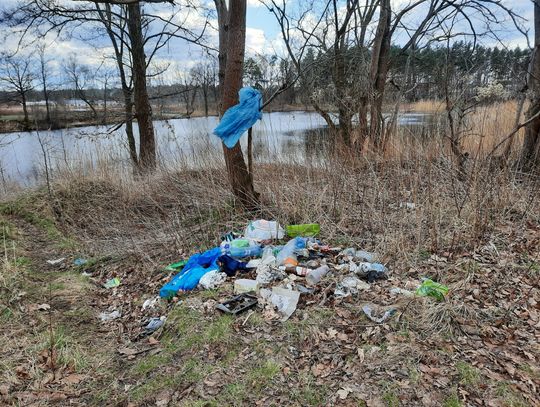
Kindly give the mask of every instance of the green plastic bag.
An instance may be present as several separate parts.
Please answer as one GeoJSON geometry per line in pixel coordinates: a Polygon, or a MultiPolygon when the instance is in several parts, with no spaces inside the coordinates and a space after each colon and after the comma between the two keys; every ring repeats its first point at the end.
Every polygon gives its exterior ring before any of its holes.
{"type": "Polygon", "coordinates": [[[440,301],[444,301],[444,296],[448,293],[449,289],[447,286],[438,283],[426,278],[422,283],[416,290],[416,294],[420,296],[430,296],[440,301]]]}
{"type": "Polygon", "coordinates": [[[107,281],[104,285],[105,288],[109,289],[117,287],[121,284],[120,279],[116,277],[117,278],[113,278],[107,281]]]}
{"type": "Polygon", "coordinates": [[[182,269],[185,265],[187,262],[187,260],[181,260],[181,261],[171,264],[165,268],[165,270],[170,271],[178,271],[182,269]]]}
{"type": "Polygon", "coordinates": [[[290,237],[295,237],[299,236],[308,237],[312,237],[317,236],[320,232],[320,225],[315,223],[310,224],[290,225],[286,226],[287,235],[290,237]]]}

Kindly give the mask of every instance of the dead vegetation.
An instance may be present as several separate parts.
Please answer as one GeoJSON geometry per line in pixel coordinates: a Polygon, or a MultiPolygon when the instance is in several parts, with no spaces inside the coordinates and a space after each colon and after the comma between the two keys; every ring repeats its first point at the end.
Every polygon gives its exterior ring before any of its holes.
{"type": "Polygon", "coordinates": [[[431,160],[409,153],[408,158],[383,162],[341,157],[305,166],[257,164],[255,183],[264,203],[259,213],[245,213],[236,208],[220,169],[161,171],[149,178],[135,179],[112,172],[56,176],[51,198],[45,190],[29,191],[1,205],[6,256],[0,279],[2,290],[2,402],[32,405],[70,404],[81,405],[370,405],[498,405],[517,406],[536,405],[540,377],[538,372],[540,236],[537,178],[507,170],[495,170],[488,162],[476,160],[463,180],[450,159],[431,160]],[[327,289],[339,276],[329,277],[312,296],[303,297],[294,318],[282,324],[267,320],[259,310],[233,318],[216,313],[212,306],[232,293],[232,281],[216,291],[199,291],[150,310],[141,310],[143,301],[154,296],[171,275],[162,266],[216,244],[223,232],[243,229],[248,219],[259,218],[277,219],[282,223],[320,222],[323,241],[344,247],[353,246],[379,252],[391,272],[390,279],[373,283],[370,290],[342,300],[332,298],[327,289]],[[390,287],[413,289],[424,275],[448,285],[451,293],[444,302],[390,295],[390,287]],[[380,325],[365,319],[360,307],[367,302],[398,308],[395,317],[380,325]],[[149,316],[168,315],[164,328],[148,338],[140,335],[143,323],[149,316]],[[121,308],[122,318],[103,325],[97,317],[100,312],[121,308]],[[100,286],[111,277],[120,277],[121,286],[110,291],[100,286]],[[68,257],[62,268],[45,265],[45,259],[68,257]],[[70,262],[81,255],[89,260],[86,265],[75,267],[70,262]]]}

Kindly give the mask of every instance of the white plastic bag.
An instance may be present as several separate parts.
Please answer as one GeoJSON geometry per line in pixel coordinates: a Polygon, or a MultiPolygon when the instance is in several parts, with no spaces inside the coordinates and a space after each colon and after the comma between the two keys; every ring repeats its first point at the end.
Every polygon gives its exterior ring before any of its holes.
{"type": "Polygon", "coordinates": [[[251,239],[258,240],[281,239],[284,237],[285,233],[284,229],[280,226],[278,222],[274,221],[261,220],[251,221],[247,226],[245,232],[245,237],[251,239]]]}

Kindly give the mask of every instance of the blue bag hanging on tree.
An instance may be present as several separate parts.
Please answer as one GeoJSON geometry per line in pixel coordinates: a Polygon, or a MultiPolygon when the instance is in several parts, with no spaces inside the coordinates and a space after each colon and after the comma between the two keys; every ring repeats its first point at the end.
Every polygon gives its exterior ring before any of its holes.
{"type": "Polygon", "coordinates": [[[219,137],[228,148],[232,148],[238,141],[243,133],[244,133],[256,123],[256,121],[262,118],[262,114],[261,110],[262,104],[262,96],[259,91],[251,87],[244,87],[239,92],[239,104],[231,107],[225,112],[218,126],[214,129],[213,134],[219,137]]]}

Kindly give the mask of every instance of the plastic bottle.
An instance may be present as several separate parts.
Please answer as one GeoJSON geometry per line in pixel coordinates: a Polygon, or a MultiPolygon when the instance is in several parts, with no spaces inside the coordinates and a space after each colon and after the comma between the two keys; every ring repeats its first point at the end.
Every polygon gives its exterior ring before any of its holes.
{"type": "Polygon", "coordinates": [[[276,259],[274,255],[274,248],[271,246],[267,246],[263,249],[262,254],[262,259],[261,263],[265,265],[275,265],[276,259]]]}
{"type": "Polygon", "coordinates": [[[229,255],[235,258],[254,257],[258,257],[262,254],[262,249],[260,245],[251,240],[247,239],[236,239],[230,242],[226,241],[221,243],[221,253],[229,255]]]}
{"type": "Polygon", "coordinates": [[[306,276],[306,280],[309,285],[316,285],[329,271],[329,267],[326,265],[322,265],[316,269],[309,272],[306,276]]]}
{"type": "Polygon", "coordinates": [[[298,249],[302,249],[306,247],[306,242],[305,238],[297,237],[290,240],[276,256],[277,264],[278,266],[282,265],[286,265],[295,266],[298,264],[297,258],[294,252],[298,249]]]}

